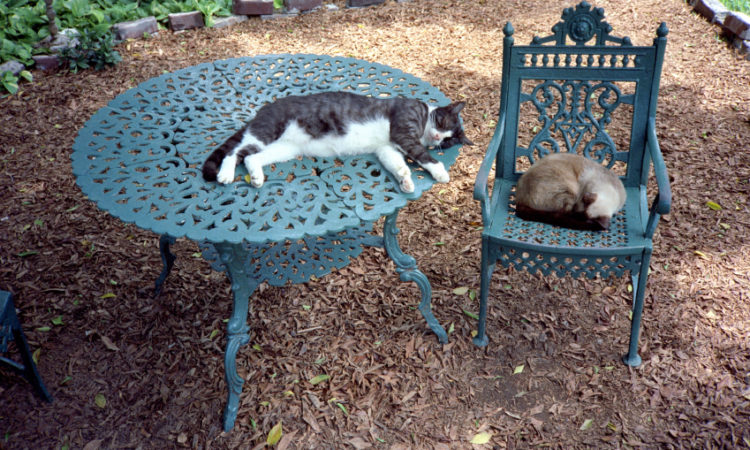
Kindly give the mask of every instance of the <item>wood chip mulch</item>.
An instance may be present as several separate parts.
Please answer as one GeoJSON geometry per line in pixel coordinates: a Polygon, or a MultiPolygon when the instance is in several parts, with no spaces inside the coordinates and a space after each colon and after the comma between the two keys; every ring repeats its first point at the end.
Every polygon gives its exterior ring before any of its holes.
{"type": "Polygon", "coordinates": [[[0,288],[12,291],[41,373],[55,400],[50,405],[39,401],[26,381],[3,370],[0,374],[0,448],[250,448],[264,446],[270,429],[281,421],[284,433],[277,448],[469,448],[476,433],[491,433],[489,447],[650,447],[748,448],[750,439],[750,64],[716,35],[716,29],[678,0],[597,1],[617,35],[629,35],[636,45],[649,45],[661,20],[670,27],[657,122],[660,142],[672,180],[673,212],[660,224],[655,241],[641,339],[642,366],[633,370],[618,361],[628,341],[628,279],[571,280],[497,270],[493,278],[488,347],[479,349],[470,342],[478,306],[466,290],[479,288],[480,208],[471,198],[474,178],[493,130],[499,104],[502,27],[510,19],[518,43],[528,43],[533,35],[547,35],[565,6],[543,1],[417,0],[354,10],[323,10],[289,19],[248,21],[226,29],[169,33],[119,45],[124,62],[104,72],[37,72],[17,96],[0,98],[0,288]],[[69,156],[77,131],[97,109],[136,84],[162,73],[204,62],[262,53],[317,53],[350,56],[394,66],[432,83],[454,100],[465,100],[466,132],[477,145],[463,149],[448,185],[438,185],[400,213],[401,245],[432,281],[434,315],[451,332],[449,345],[440,346],[417,310],[419,288],[401,281],[382,249],[367,249],[346,269],[306,284],[277,288],[264,286],[252,296],[251,342],[239,351],[238,365],[245,384],[234,431],[222,433],[220,419],[226,396],[223,365],[225,323],[232,306],[228,280],[196,255],[198,245],[181,239],[175,247],[178,261],[158,300],[148,294],[161,268],[157,237],[109,216],[84,197],[74,183],[69,156]],[[313,385],[309,380],[324,373],[331,379],[313,385]]]}

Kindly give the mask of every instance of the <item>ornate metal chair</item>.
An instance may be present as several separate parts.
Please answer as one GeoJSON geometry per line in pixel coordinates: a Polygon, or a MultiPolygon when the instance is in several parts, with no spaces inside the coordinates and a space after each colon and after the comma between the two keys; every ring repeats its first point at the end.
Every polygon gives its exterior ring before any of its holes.
{"type": "Polygon", "coordinates": [[[481,204],[483,220],[479,328],[473,343],[481,347],[488,344],[485,327],[491,277],[496,263],[534,273],[596,277],[631,275],[633,290],[632,318],[629,349],[622,361],[636,367],[642,362],[638,352],[638,339],[654,231],[662,215],[669,212],[671,201],[669,181],[655,131],[655,120],[660,75],[668,30],[664,23],[659,26],[652,46],[633,46],[630,39],[610,36],[611,26],[605,22],[603,10],[582,2],[574,8],[565,9],[551,36],[543,38],[535,37],[529,46],[515,46],[511,24],[507,23],[504,30],[502,85],[498,123],[476,180],[474,196],[481,204]],[[620,175],[627,192],[626,206],[614,217],[609,231],[578,231],[520,219],[515,214],[514,186],[523,171],[545,154],[561,151],[575,152],[603,164],[620,175]],[[651,169],[656,183],[649,183],[651,169]],[[494,180],[489,178],[494,164],[494,180]]]}
{"type": "Polygon", "coordinates": [[[40,397],[46,401],[51,402],[52,398],[44,385],[35,365],[19,320],[15,312],[15,307],[10,292],[0,290],[0,353],[6,353],[8,350],[8,343],[14,340],[20,353],[22,364],[5,357],[0,357],[0,363],[26,378],[32,385],[40,397]]]}

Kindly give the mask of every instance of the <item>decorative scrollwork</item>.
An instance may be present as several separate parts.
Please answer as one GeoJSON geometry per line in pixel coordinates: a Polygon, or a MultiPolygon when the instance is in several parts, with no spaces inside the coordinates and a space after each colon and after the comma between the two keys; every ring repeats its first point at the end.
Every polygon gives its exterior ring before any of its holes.
{"type": "Polygon", "coordinates": [[[592,83],[587,81],[567,81],[561,84],[550,79],[534,86],[530,93],[521,93],[521,101],[532,103],[538,114],[537,118],[540,123],[539,131],[534,135],[526,149],[518,149],[533,163],[536,155],[542,157],[551,152],[559,152],[563,148],[569,152],[577,152],[599,162],[607,162],[609,166],[622,157],[615,144],[606,131],[606,127],[612,120],[612,113],[622,104],[625,97],[617,86],[611,82],[592,83]]]}
{"type": "Polygon", "coordinates": [[[583,1],[574,8],[564,8],[562,15],[562,21],[554,25],[552,29],[554,34],[545,38],[534,37],[531,45],[540,45],[552,42],[556,45],[565,45],[567,37],[571,39],[576,46],[582,46],[596,37],[594,45],[603,45],[607,42],[613,42],[622,45],[631,45],[630,39],[626,37],[620,38],[609,35],[613,28],[604,19],[604,10],[600,8],[594,8],[588,2],[583,1]]]}
{"type": "MultiPolygon", "coordinates": [[[[243,269],[256,283],[267,282],[274,286],[282,286],[289,282],[296,283],[305,282],[313,277],[320,278],[336,269],[340,269],[349,264],[350,260],[356,258],[363,250],[362,244],[366,241],[374,225],[370,222],[337,232],[332,232],[320,237],[307,237],[301,240],[264,244],[243,243],[244,253],[242,261],[243,269]]],[[[214,269],[219,271],[227,269],[226,262],[222,260],[215,246],[205,241],[199,244],[205,259],[209,261],[214,269]]]]}

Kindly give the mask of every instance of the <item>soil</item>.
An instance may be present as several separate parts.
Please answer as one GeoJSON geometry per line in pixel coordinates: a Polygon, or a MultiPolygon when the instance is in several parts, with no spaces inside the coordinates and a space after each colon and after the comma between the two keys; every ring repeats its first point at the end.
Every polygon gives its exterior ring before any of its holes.
{"type": "Polygon", "coordinates": [[[472,198],[474,178],[493,131],[499,104],[502,27],[511,20],[519,44],[547,34],[564,7],[536,0],[416,0],[361,9],[323,10],[283,20],[252,19],[234,27],[170,33],[119,44],[123,62],[102,72],[34,72],[34,82],[22,84],[20,94],[0,99],[0,287],[13,292],[26,333],[54,402],[43,403],[23,379],[4,371],[0,375],[0,448],[250,448],[264,446],[273,425],[283,423],[282,448],[472,448],[470,440],[483,431],[492,435],[486,447],[653,447],[750,448],[750,88],[750,64],[717,35],[717,30],[679,0],[597,1],[617,35],[628,35],[636,45],[650,45],[661,20],[670,30],[660,93],[657,131],[672,182],[673,207],[656,232],[641,338],[642,366],[633,369],[619,362],[629,340],[629,279],[560,279],[498,269],[492,281],[487,348],[476,348],[471,341],[478,303],[471,294],[479,285],[481,208],[472,198]],[[464,147],[447,185],[438,185],[401,211],[401,247],[415,258],[432,283],[434,315],[451,333],[448,345],[440,345],[416,309],[420,290],[412,283],[400,283],[393,264],[380,249],[367,249],[349,267],[310,283],[277,288],[262,286],[252,297],[251,342],[238,353],[238,367],[245,382],[237,422],[232,432],[222,433],[220,419],[226,396],[223,365],[225,322],[231,311],[230,283],[199,257],[197,244],[180,239],[174,248],[179,260],[157,300],[147,294],[161,268],[157,236],[108,216],[82,195],[71,173],[70,152],[77,132],[94,112],[122,92],[155,75],[204,62],[263,53],[315,53],[350,56],[393,66],[426,80],[454,99],[468,102],[462,114],[473,147],[464,147]],[[323,373],[331,378],[315,385],[309,380],[323,373]]]}

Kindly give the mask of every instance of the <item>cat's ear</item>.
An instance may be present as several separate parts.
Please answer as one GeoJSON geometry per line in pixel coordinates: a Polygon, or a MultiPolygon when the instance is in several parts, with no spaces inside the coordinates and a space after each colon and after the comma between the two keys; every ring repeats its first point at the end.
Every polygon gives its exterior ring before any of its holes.
{"type": "Polygon", "coordinates": [[[585,207],[587,207],[596,201],[596,200],[598,196],[596,193],[590,192],[585,192],[582,198],[582,201],[585,207]]]}
{"type": "Polygon", "coordinates": [[[453,114],[457,114],[464,108],[465,104],[466,103],[462,101],[460,102],[452,103],[449,107],[449,111],[453,114]]]}

